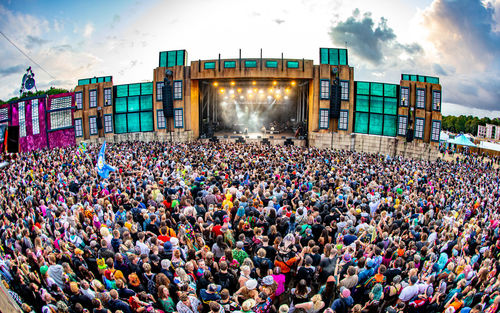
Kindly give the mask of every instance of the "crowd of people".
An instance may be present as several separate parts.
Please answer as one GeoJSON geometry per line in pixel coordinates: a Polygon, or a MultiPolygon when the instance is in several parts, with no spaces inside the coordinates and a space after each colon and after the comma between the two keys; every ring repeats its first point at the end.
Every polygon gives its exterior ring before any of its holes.
{"type": "Polygon", "coordinates": [[[105,179],[97,175],[96,162],[100,146],[90,145],[83,155],[73,147],[22,153],[1,171],[0,190],[0,275],[4,289],[24,312],[51,313],[140,313],[144,312],[185,313],[327,313],[438,312],[455,313],[500,312],[499,169],[472,156],[450,162],[417,160],[347,151],[285,146],[197,142],[183,144],[127,142],[107,145],[106,160],[117,170],[105,179]]]}

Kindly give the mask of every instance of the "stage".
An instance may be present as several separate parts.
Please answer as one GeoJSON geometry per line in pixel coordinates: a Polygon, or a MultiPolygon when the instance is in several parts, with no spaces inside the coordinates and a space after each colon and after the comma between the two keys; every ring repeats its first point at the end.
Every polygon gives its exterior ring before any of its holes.
{"type": "MultiPolygon", "coordinates": [[[[224,131],[216,132],[215,133],[213,138],[219,141],[228,142],[234,142],[247,143],[260,144],[283,145],[306,146],[306,141],[305,137],[300,137],[296,138],[294,133],[290,132],[275,133],[251,132],[244,134],[235,134],[234,132],[224,131]]],[[[207,141],[214,140],[209,138],[199,138],[203,141],[207,141]]]]}

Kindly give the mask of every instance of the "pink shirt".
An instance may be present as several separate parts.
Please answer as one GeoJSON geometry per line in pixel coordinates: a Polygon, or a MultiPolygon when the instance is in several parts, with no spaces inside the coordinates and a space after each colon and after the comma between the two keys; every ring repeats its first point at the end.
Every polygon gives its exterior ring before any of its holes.
{"type": "Polygon", "coordinates": [[[276,290],[275,294],[277,297],[281,295],[285,290],[285,276],[284,274],[280,274],[278,275],[272,275],[272,276],[274,280],[277,284],[278,285],[276,290]]]}

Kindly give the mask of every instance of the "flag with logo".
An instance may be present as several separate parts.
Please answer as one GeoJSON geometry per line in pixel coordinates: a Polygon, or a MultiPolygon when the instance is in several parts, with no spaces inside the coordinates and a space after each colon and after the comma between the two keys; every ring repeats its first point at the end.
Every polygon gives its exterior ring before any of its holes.
{"type": "Polygon", "coordinates": [[[115,168],[105,163],[105,156],[106,142],[104,142],[99,153],[97,163],[97,169],[98,173],[101,177],[105,179],[109,177],[109,173],[115,171],[115,168]]]}

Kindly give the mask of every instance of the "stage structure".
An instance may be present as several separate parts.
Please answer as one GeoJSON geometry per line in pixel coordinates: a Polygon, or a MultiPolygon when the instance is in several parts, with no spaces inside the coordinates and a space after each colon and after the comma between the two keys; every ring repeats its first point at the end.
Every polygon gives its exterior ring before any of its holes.
{"type": "Polygon", "coordinates": [[[238,58],[220,58],[188,61],[187,50],[163,51],[159,53],[158,66],[154,69],[151,81],[114,86],[112,76],[95,77],[79,80],[75,90],[75,123],[78,127],[76,140],[97,141],[148,140],[187,141],[201,139],[213,139],[283,143],[356,150],[430,158],[437,149],[441,127],[441,87],[438,77],[409,74],[404,74],[394,83],[354,81],[354,68],[349,64],[348,49],[328,48],[319,48],[319,64],[315,65],[312,59],[284,58],[283,54],[277,58],[264,58],[261,51],[260,57],[243,58],[240,50],[238,58]],[[169,87],[164,89],[167,71],[169,87]]]}

